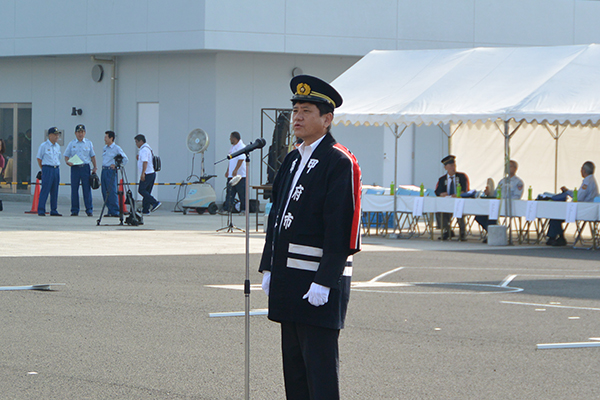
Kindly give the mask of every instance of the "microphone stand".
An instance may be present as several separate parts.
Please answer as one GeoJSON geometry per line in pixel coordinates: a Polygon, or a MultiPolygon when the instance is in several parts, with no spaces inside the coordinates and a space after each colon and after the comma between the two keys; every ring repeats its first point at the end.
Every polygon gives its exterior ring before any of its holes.
{"type": "Polygon", "coordinates": [[[245,304],[245,399],[249,400],[250,382],[250,322],[249,318],[250,306],[250,271],[249,242],[249,194],[250,160],[249,153],[246,153],[246,177],[245,188],[246,192],[245,201],[245,209],[246,227],[245,231],[246,249],[246,266],[244,286],[245,304]]]}
{"type": "MultiPolygon", "coordinates": [[[[262,138],[255,141],[259,144],[252,146],[252,143],[244,149],[229,155],[228,160],[244,153],[246,157],[245,161],[246,165],[246,177],[245,188],[246,192],[245,201],[245,214],[246,220],[245,239],[246,267],[244,284],[245,306],[245,393],[245,399],[249,400],[250,392],[250,322],[249,318],[250,314],[250,270],[249,241],[249,195],[250,160],[249,153],[253,150],[264,147],[266,142],[262,138]]],[[[221,162],[226,160],[222,160],[215,163],[215,165],[221,162]]]]}

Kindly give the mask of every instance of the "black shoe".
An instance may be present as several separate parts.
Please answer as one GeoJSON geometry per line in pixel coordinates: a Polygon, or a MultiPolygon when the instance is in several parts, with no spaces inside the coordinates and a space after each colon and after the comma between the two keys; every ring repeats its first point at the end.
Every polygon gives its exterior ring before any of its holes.
{"type": "Polygon", "coordinates": [[[46,216],[45,213],[41,214],[43,213],[38,213],[38,217],[39,216],[45,217],[46,216]]]}
{"type": "Polygon", "coordinates": [[[482,241],[482,243],[487,244],[488,242],[488,240],[486,236],[482,241]]]}
{"type": "Polygon", "coordinates": [[[55,216],[62,217],[62,214],[58,213],[57,213],[52,214],[51,212],[50,216],[55,216]]]}
{"type": "Polygon", "coordinates": [[[72,213],[69,215],[74,216],[78,216],[78,213],[72,213]]]}
{"type": "Polygon", "coordinates": [[[547,240],[546,245],[549,246],[553,246],[556,241],[556,238],[551,237],[547,240]]]}
{"type": "Polygon", "coordinates": [[[441,238],[440,236],[439,240],[446,241],[448,240],[450,236],[448,232],[443,232],[441,238]]]}
{"type": "Polygon", "coordinates": [[[119,217],[119,215],[113,214],[108,214],[104,215],[104,217],[119,217]]]}
{"type": "Polygon", "coordinates": [[[565,238],[564,237],[560,237],[556,239],[552,245],[552,246],[556,247],[565,246],[567,245],[567,242],[565,238]]]}
{"type": "Polygon", "coordinates": [[[86,213],[88,217],[93,217],[93,213],[86,213]]]}

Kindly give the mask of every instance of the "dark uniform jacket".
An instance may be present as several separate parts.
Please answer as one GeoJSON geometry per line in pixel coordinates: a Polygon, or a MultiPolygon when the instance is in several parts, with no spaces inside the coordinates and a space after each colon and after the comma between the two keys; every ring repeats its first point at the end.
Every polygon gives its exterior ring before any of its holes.
{"type": "Polygon", "coordinates": [[[279,322],[288,321],[335,329],[343,328],[349,295],[352,266],[350,256],[360,250],[360,220],[361,172],[355,157],[328,133],[313,152],[294,188],[287,209],[285,209],[294,175],[301,162],[301,156],[297,149],[287,155],[274,181],[272,196],[273,205],[269,217],[266,240],[259,271],[271,271],[268,319],[279,322]],[[302,298],[313,282],[330,288],[329,301],[319,308],[309,304],[308,300],[302,298]]]}
{"type": "MultiPolygon", "coordinates": [[[[446,174],[439,178],[438,182],[436,186],[435,193],[439,197],[441,193],[448,192],[448,187],[447,189],[448,181],[448,175],[446,174]]],[[[469,181],[468,176],[464,173],[460,172],[456,172],[454,177],[458,177],[458,182],[461,186],[461,192],[464,193],[470,190],[469,185],[469,181]]],[[[453,193],[456,194],[456,189],[453,193]]]]}

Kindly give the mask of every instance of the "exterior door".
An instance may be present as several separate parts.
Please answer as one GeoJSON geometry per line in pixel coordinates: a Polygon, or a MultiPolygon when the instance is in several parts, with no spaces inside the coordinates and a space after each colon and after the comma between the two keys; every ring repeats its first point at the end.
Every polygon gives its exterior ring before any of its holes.
{"type": "Polygon", "coordinates": [[[32,148],[31,147],[31,141],[32,133],[31,129],[32,115],[32,108],[30,103],[0,103],[0,138],[4,143],[4,155],[3,153],[5,167],[0,175],[0,192],[9,193],[30,193],[32,148]]]}

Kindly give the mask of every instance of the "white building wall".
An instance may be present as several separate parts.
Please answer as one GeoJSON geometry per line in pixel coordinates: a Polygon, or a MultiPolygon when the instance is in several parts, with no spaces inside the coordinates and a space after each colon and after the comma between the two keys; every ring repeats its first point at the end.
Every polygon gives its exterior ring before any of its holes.
{"type": "Polygon", "coordinates": [[[108,54],[138,52],[215,50],[361,56],[374,49],[383,50],[490,46],[563,45],[600,42],[600,29],[596,23],[600,16],[600,3],[588,0],[419,0],[374,0],[369,2],[340,0],[319,1],[263,0],[256,2],[233,0],[135,0],[110,2],[99,0],[62,0],[59,7],[56,2],[39,0],[3,0],[0,16],[0,57],[40,55],[108,54]]]}

